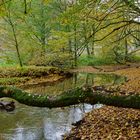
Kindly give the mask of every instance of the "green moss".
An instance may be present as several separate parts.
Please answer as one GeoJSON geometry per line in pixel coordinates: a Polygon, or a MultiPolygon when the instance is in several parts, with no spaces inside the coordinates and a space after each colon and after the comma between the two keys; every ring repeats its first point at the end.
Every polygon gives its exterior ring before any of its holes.
{"type": "Polygon", "coordinates": [[[138,55],[134,55],[130,57],[130,61],[133,62],[140,62],[140,54],[138,55]]]}
{"type": "Polygon", "coordinates": [[[93,93],[92,88],[88,88],[85,90],[81,89],[83,88],[78,88],[71,90],[70,90],[52,98],[48,98],[47,96],[39,95],[34,95],[26,92],[19,89],[14,88],[10,87],[0,87],[0,98],[5,97],[9,97],[14,99],[20,102],[21,103],[28,105],[42,107],[50,107],[48,108],[57,107],[62,107],[76,104],[81,103],[86,103],[95,104],[98,102],[103,104],[110,105],[118,107],[123,107],[140,109],[140,95],[133,95],[123,96],[111,95],[103,94],[99,92],[94,92],[93,93]]]}
{"type": "Polygon", "coordinates": [[[88,66],[92,66],[95,65],[93,66],[97,65],[95,66],[102,65],[107,65],[116,64],[115,60],[114,60],[110,57],[102,57],[88,56],[81,56],[78,61],[78,65],[82,66],[86,66],[84,65],[88,66]]]}
{"type": "Polygon", "coordinates": [[[22,82],[23,83],[31,79],[29,78],[31,77],[13,77],[9,78],[0,78],[0,85],[10,85],[17,84],[22,82]]]}
{"type": "Polygon", "coordinates": [[[54,70],[59,72],[59,69],[58,68],[50,67],[43,67],[31,66],[29,67],[21,67],[23,68],[19,67],[0,67],[0,78],[9,77],[23,77],[27,76],[30,77],[28,76],[33,77],[38,77],[44,75],[48,75],[51,70],[53,72],[54,70]]]}

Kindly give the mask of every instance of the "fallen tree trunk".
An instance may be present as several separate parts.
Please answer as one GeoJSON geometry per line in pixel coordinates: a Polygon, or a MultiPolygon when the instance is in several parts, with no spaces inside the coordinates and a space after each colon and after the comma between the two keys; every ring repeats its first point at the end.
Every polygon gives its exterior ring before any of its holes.
{"type": "Polygon", "coordinates": [[[103,94],[99,91],[92,91],[94,90],[90,87],[84,88],[76,88],[62,93],[62,94],[55,97],[51,97],[42,95],[31,94],[19,89],[11,87],[6,87],[2,86],[1,88],[0,86],[0,98],[5,97],[9,97],[14,99],[23,104],[30,105],[28,106],[46,107],[50,108],[61,107],[72,105],[80,103],[84,103],[95,104],[99,103],[107,105],[119,107],[130,108],[140,109],[140,95],[123,95],[123,96],[108,94],[103,93],[103,94]]]}

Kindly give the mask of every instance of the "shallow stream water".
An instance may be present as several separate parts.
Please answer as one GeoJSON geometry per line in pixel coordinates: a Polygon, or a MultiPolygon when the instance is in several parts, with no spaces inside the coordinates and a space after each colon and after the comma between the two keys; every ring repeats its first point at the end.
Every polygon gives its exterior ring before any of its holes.
{"type": "MultiPolygon", "coordinates": [[[[98,104],[93,106],[88,104],[81,104],[63,108],[56,108],[52,109],[35,107],[31,107],[23,105],[16,103],[16,109],[14,112],[10,113],[3,111],[0,112],[0,140],[61,140],[63,135],[67,133],[71,130],[72,126],[72,123],[74,123],[82,119],[85,113],[90,111],[96,108],[100,108],[102,105],[98,104]]],[[[125,81],[125,78],[114,75],[94,74],[81,73],[77,73],[72,77],[61,82],[49,85],[42,84],[42,85],[29,86],[25,86],[21,87],[23,89],[27,91],[32,93],[41,94],[56,95],[73,88],[81,86],[85,84],[94,85],[113,85],[121,83],[125,81]]]]}

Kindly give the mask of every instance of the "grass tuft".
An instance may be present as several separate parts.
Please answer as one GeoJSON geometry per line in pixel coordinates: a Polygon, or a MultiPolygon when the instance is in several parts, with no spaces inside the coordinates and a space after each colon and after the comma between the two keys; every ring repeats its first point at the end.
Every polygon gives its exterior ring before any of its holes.
{"type": "Polygon", "coordinates": [[[116,63],[112,58],[108,57],[102,57],[88,56],[82,56],[79,58],[78,65],[81,66],[91,66],[95,65],[98,66],[103,65],[107,65],[116,64],[116,63]]]}

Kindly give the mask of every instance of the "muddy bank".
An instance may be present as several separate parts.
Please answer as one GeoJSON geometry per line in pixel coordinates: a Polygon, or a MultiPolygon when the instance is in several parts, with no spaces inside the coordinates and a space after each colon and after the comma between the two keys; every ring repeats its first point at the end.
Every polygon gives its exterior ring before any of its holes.
{"type": "Polygon", "coordinates": [[[83,66],[73,69],[72,69],[69,71],[76,72],[81,72],[96,73],[105,73],[110,72],[108,73],[113,72],[115,72],[119,70],[123,70],[131,68],[140,68],[140,63],[129,63],[131,64],[121,65],[112,65],[98,66],[83,66]]]}

